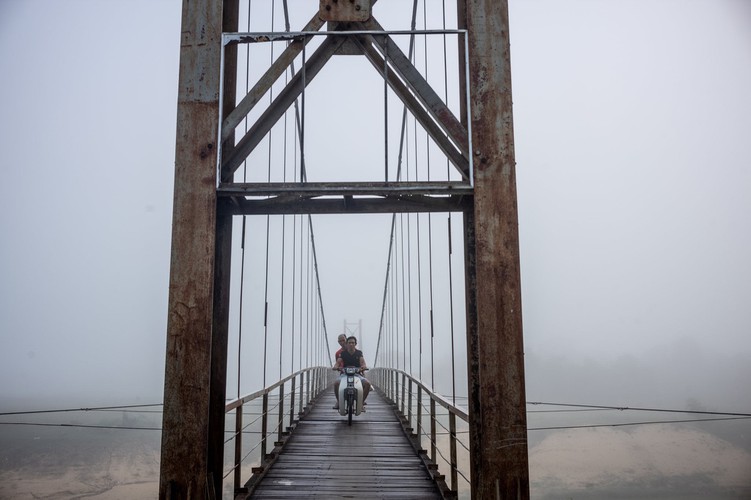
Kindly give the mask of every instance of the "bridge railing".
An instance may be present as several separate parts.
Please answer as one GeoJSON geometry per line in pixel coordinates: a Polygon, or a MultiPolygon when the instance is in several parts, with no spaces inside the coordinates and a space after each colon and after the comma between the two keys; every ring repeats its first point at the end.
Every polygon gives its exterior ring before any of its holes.
{"type": "Polygon", "coordinates": [[[437,469],[440,460],[450,467],[450,492],[461,497],[468,495],[470,490],[469,471],[469,454],[468,437],[463,440],[459,439],[459,435],[468,436],[468,416],[466,409],[460,408],[444,397],[436,393],[420,380],[401,370],[386,368],[372,368],[368,373],[368,379],[395,405],[402,416],[406,427],[423,451],[422,444],[426,439],[430,449],[429,459],[437,469]]]}
{"type": "Polygon", "coordinates": [[[225,411],[227,418],[225,429],[232,429],[231,423],[234,418],[234,431],[224,432],[230,434],[225,441],[225,451],[230,452],[230,442],[234,442],[234,459],[228,460],[225,456],[225,463],[232,463],[231,467],[225,469],[224,479],[226,487],[229,476],[233,474],[233,494],[243,490],[246,483],[243,483],[243,467],[250,468],[252,473],[257,473],[269,456],[269,439],[276,437],[272,442],[271,449],[281,443],[302,416],[308,411],[310,402],[332,383],[334,375],[330,367],[319,366],[300,370],[263,389],[226,403],[225,411]],[[255,417],[250,422],[244,423],[245,415],[255,417]],[[244,437],[252,436],[249,440],[244,437]]]}

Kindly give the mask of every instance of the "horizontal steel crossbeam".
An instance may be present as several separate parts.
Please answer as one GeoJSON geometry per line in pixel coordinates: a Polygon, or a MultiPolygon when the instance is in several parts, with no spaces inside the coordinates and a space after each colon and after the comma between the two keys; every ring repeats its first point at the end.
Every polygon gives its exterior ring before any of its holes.
{"type": "Polygon", "coordinates": [[[472,206],[473,188],[466,183],[451,181],[449,182],[362,182],[348,183],[330,182],[296,183],[244,183],[222,184],[217,190],[218,196],[232,199],[233,215],[283,214],[386,213],[451,212],[468,210],[472,206]]]}
{"type": "Polygon", "coordinates": [[[260,197],[284,195],[293,195],[303,197],[332,196],[348,196],[367,195],[376,196],[415,195],[469,195],[473,194],[473,189],[469,184],[455,181],[447,182],[327,182],[285,183],[224,183],[220,185],[217,191],[220,196],[249,196],[260,197]]]}

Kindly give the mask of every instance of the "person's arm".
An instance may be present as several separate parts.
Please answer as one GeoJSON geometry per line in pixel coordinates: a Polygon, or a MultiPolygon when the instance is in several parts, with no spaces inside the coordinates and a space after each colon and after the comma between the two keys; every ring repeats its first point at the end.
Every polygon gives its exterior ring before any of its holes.
{"type": "Polygon", "coordinates": [[[335,370],[340,370],[343,364],[343,360],[342,360],[341,356],[340,356],[336,358],[336,361],[332,369],[335,370]]]}
{"type": "Polygon", "coordinates": [[[360,358],[360,368],[361,372],[367,369],[367,365],[365,361],[364,356],[361,355],[360,358]]]}

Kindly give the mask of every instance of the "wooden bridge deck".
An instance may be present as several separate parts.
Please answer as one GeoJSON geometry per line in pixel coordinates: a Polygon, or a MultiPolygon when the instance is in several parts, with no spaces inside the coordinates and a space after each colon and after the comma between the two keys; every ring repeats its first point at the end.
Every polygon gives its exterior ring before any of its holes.
{"type": "Polygon", "coordinates": [[[373,390],[367,399],[366,412],[354,417],[351,427],[347,425],[347,419],[332,409],[335,399],[331,390],[319,398],[310,413],[300,421],[275,462],[258,484],[250,498],[268,499],[315,498],[338,499],[440,499],[441,495],[420,458],[412,447],[390,405],[373,390]]]}

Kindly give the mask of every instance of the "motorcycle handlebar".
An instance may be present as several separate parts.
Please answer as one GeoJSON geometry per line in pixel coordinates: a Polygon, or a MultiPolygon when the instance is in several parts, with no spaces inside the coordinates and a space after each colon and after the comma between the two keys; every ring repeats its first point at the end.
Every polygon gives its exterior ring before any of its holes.
{"type": "MultiPolygon", "coordinates": [[[[345,367],[340,367],[342,368],[336,367],[332,367],[332,370],[339,371],[340,373],[344,373],[344,368],[347,368],[345,367]]],[[[367,368],[362,368],[358,369],[359,374],[360,373],[363,373],[368,370],[370,369],[366,367],[367,368]]]]}

